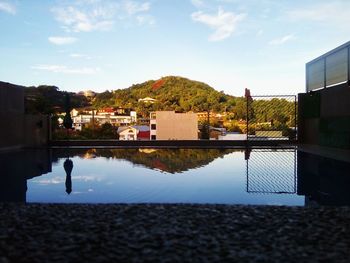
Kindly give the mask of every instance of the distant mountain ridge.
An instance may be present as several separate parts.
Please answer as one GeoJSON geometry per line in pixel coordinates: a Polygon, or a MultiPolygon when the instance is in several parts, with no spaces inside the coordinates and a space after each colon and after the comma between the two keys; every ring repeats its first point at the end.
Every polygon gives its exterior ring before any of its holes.
{"type": "Polygon", "coordinates": [[[133,108],[141,112],[148,112],[152,110],[173,110],[182,112],[193,111],[197,112],[209,110],[216,111],[228,111],[233,109],[237,101],[237,97],[232,96],[216,90],[205,83],[177,76],[167,76],[157,80],[149,80],[139,84],[135,84],[130,87],[125,89],[121,89],[99,93],[93,101],[93,105],[98,108],[108,106],[116,106],[120,107],[133,108]],[[148,97],[158,100],[153,104],[139,103],[139,99],[147,98],[148,97]]]}
{"type": "MultiPolygon", "coordinates": [[[[98,93],[94,96],[87,97],[83,95],[83,92],[77,93],[70,92],[71,98],[71,107],[81,107],[92,106],[97,109],[107,107],[124,108],[136,110],[138,114],[144,117],[148,117],[150,111],[163,110],[172,110],[180,112],[186,112],[190,111],[197,112],[208,111],[208,110],[216,112],[233,111],[240,105],[239,109],[244,109],[244,99],[241,97],[235,97],[216,90],[207,84],[199,81],[192,80],[178,76],[167,76],[156,80],[149,80],[142,83],[132,85],[128,88],[98,93]],[[148,97],[156,100],[141,100],[148,97]]],[[[64,110],[64,92],[60,91],[58,87],[45,85],[36,87],[27,87],[25,90],[27,112],[34,113],[51,113],[64,110]]]]}

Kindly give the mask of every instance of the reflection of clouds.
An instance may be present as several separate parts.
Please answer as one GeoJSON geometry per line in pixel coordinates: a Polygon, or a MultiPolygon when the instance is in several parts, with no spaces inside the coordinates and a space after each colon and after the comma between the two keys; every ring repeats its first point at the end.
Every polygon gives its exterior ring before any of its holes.
{"type": "Polygon", "coordinates": [[[100,182],[101,180],[100,176],[90,175],[86,175],[84,176],[72,176],[72,180],[77,181],[82,181],[86,182],[95,181],[100,182]]]}
{"type": "Polygon", "coordinates": [[[39,179],[33,182],[43,185],[56,184],[60,184],[65,182],[65,177],[61,177],[57,176],[57,177],[45,179],[39,179]]]}
{"type": "MultiPolygon", "coordinates": [[[[65,183],[66,176],[57,176],[50,178],[46,178],[33,180],[33,182],[42,185],[52,185],[65,183]]],[[[72,180],[76,182],[100,182],[102,181],[101,176],[93,175],[86,175],[84,176],[79,175],[75,176],[72,176],[72,180]]],[[[92,191],[94,190],[92,189],[91,189],[92,191]]]]}
{"type": "Polygon", "coordinates": [[[80,195],[89,193],[94,191],[94,190],[90,188],[91,189],[89,189],[86,191],[73,191],[72,194],[75,195],[80,195]]]}
{"type": "Polygon", "coordinates": [[[267,205],[271,206],[269,205],[276,206],[281,206],[285,205],[280,202],[273,201],[271,202],[267,202],[267,205]]]}

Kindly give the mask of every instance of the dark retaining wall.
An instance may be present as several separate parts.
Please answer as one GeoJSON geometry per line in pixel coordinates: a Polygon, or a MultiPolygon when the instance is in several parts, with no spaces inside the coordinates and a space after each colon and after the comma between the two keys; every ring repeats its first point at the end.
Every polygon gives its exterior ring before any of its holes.
{"type": "Polygon", "coordinates": [[[24,87],[3,82],[0,81],[0,118],[1,122],[0,131],[0,150],[10,150],[25,147],[39,147],[47,145],[49,138],[49,128],[48,117],[44,115],[35,115],[25,114],[24,103],[24,87]]]}
{"type": "Polygon", "coordinates": [[[248,146],[276,146],[289,145],[294,144],[293,142],[277,140],[261,141],[236,141],[214,140],[163,140],[141,141],[130,141],[108,140],[72,140],[70,141],[66,140],[64,141],[51,141],[50,146],[59,147],[65,147],[69,146],[74,147],[125,147],[123,148],[132,147],[150,147],[148,148],[156,147],[179,148],[219,148],[245,147],[248,146]]]}
{"type": "Polygon", "coordinates": [[[298,94],[298,139],[300,143],[347,149],[350,149],[350,88],[347,83],[343,84],[308,93],[298,94]]]}

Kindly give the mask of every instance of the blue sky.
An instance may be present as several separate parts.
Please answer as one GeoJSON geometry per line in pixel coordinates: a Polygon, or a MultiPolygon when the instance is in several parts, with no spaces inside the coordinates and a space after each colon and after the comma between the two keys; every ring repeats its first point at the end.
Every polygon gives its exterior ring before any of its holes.
{"type": "Polygon", "coordinates": [[[233,95],[243,95],[245,87],[251,89],[252,94],[294,94],[305,90],[305,63],[329,50],[350,40],[349,13],[350,1],[314,0],[184,0],[56,0],[0,0],[0,80],[22,85],[38,85],[43,84],[56,85],[62,90],[77,91],[91,89],[97,91],[126,88],[133,84],[170,75],[176,75],[205,82],[217,89],[233,95]]]}

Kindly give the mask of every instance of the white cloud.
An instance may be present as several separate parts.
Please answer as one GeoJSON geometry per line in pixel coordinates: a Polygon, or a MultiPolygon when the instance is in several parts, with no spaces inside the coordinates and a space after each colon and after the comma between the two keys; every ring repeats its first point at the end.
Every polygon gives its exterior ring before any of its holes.
{"type": "Polygon", "coordinates": [[[57,37],[50,37],[48,38],[49,42],[50,42],[56,45],[65,45],[75,43],[77,40],[77,38],[71,37],[59,37],[55,36],[57,37]]]}
{"type": "Polygon", "coordinates": [[[270,45],[281,45],[287,42],[296,38],[294,35],[295,34],[291,34],[278,38],[274,39],[269,42],[270,45]]]}
{"type": "Polygon", "coordinates": [[[84,11],[79,8],[72,6],[66,7],[57,7],[52,9],[56,20],[63,24],[63,28],[67,31],[81,32],[100,31],[106,31],[111,29],[115,21],[112,19],[114,11],[113,6],[109,9],[106,7],[101,7],[103,6],[93,8],[90,10],[84,10],[84,11]]]}
{"type": "Polygon", "coordinates": [[[149,11],[150,7],[150,3],[147,2],[141,3],[135,1],[127,0],[128,1],[124,1],[124,8],[126,12],[130,15],[136,14],[137,13],[149,11]]]}
{"type": "Polygon", "coordinates": [[[0,2],[0,11],[3,11],[13,15],[16,14],[16,7],[13,5],[7,2],[1,1],[0,2]]]}
{"type": "Polygon", "coordinates": [[[288,12],[287,14],[289,18],[296,21],[305,20],[312,21],[325,22],[329,24],[338,23],[341,25],[347,26],[349,24],[350,20],[349,10],[350,6],[350,2],[346,1],[341,2],[335,1],[336,2],[325,3],[314,5],[308,7],[304,7],[300,9],[295,9],[288,12]]]}
{"type": "Polygon", "coordinates": [[[197,8],[202,8],[204,6],[204,2],[201,0],[191,0],[192,5],[193,5],[197,8]]]}
{"type": "Polygon", "coordinates": [[[101,70],[98,68],[90,68],[86,67],[80,68],[70,68],[66,66],[58,65],[36,65],[38,66],[33,66],[32,69],[47,71],[55,73],[74,74],[90,75],[98,73],[101,70]]]}
{"type": "Polygon", "coordinates": [[[226,12],[219,6],[218,13],[213,15],[204,13],[201,11],[194,12],[191,16],[193,21],[202,23],[215,30],[213,34],[209,36],[209,41],[220,41],[225,39],[231,36],[235,31],[238,23],[244,19],[247,15],[242,13],[237,15],[231,12],[226,12]]]}
{"type": "Polygon", "coordinates": [[[78,58],[87,59],[89,60],[93,58],[89,56],[84,54],[76,53],[71,53],[73,54],[68,55],[73,58],[78,58]]]}
{"type": "Polygon", "coordinates": [[[108,31],[112,29],[117,20],[130,20],[130,19],[138,24],[153,24],[156,20],[149,15],[145,14],[150,10],[150,2],[141,2],[129,0],[118,1],[84,0],[76,0],[67,5],[61,4],[55,7],[51,10],[57,20],[67,32],[80,32],[103,31],[108,31]]]}
{"type": "Polygon", "coordinates": [[[153,16],[147,15],[140,15],[136,16],[136,19],[139,25],[145,25],[143,24],[154,25],[155,23],[155,18],[154,20],[153,16]]]}

